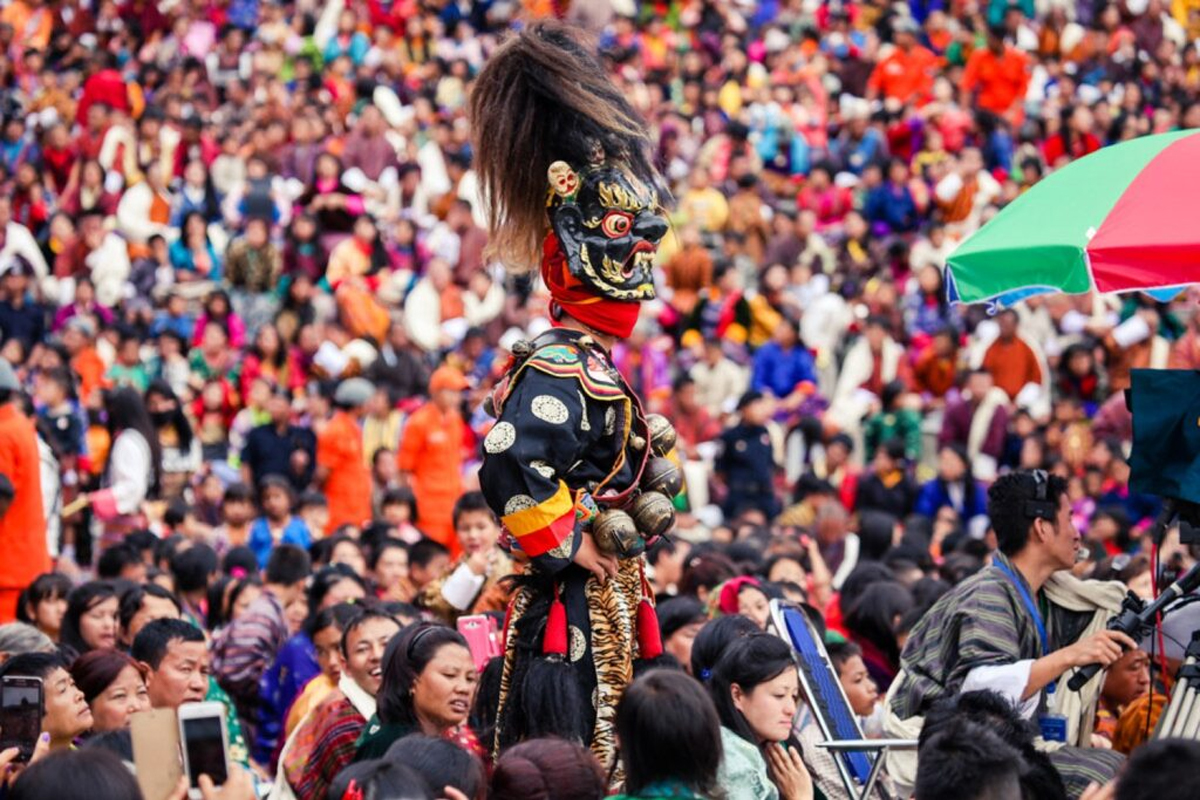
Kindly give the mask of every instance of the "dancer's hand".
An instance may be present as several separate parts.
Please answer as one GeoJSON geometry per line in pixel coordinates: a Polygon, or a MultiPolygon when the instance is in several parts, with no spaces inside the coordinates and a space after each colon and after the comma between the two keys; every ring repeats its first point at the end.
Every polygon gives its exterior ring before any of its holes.
{"type": "Polygon", "coordinates": [[[618,569],[618,560],[615,555],[605,554],[599,550],[592,536],[584,534],[572,561],[592,573],[599,583],[603,584],[610,578],[616,576],[618,569]]]}

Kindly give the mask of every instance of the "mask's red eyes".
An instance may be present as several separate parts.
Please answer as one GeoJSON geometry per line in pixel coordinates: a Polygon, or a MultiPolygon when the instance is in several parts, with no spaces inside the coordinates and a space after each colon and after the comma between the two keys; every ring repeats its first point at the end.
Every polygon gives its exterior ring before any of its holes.
{"type": "Polygon", "coordinates": [[[610,238],[619,238],[627,235],[631,229],[632,221],[632,217],[628,214],[614,210],[607,213],[602,220],[601,227],[606,236],[610,238]]]}

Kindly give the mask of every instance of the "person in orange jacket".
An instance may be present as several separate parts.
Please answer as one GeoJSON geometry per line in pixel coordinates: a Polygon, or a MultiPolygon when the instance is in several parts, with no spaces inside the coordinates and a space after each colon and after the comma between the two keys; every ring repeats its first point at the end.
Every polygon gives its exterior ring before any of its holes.
{"type": "Polygon", "coordinates": [[[417,499],[417,527],[428,536],[449,548],[454,559],[460,554],[461,548],[453,525],[453,507],[462,492],[463,443],[467,427],[461,413],[463,391],[470,386],[464,375],[454,367],[444,366],[434,372],[430,380],[430,399],[413,413],[404,430],[398,456],[398,467],[410,485],[417,499]]]}
{"type": "MultiPolygon", "coordinates": [[[[324,533],[329,534],[344,524],[360,526],[371,519],[371,476],[363,455],[363,437],[359,423],[368,400],[374,393],[374,385],[362,378],[352,378],[342,382],[337,388],[334,397],[335,413],[318,437],[316,456],[316,481],[322,486],[328,502],[329,518],[324,533]]],[[[314,536],[321,532],[311,531],[314,536]]]]}
{"type": "Polygon", "coordinates": [[[6,476],[12,487],[12,500],[6,507],[0,502],[0,566],[0,624],[15,621],[19,595],[40,574],[49,571],[50,563],[45,532],[46,524],[42,502],[39,452],[34,424],[20,409],[16,402],[22,386],[8,360],[0,359],[0,475],[6,476]]]}

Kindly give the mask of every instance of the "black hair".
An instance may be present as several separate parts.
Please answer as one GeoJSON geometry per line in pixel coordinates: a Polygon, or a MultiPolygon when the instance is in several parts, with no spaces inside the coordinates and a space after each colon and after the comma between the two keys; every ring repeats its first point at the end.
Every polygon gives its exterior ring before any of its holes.
{"type": "Polygon", "coordinates": [[[720,584],[739,575],[736,566],[724,553],[713,550],[691,553],[684,570],[678,588],[680,594],[697,595],[700,588],[711,590],[720,584]]]}
{"type": "Polygon", "coordinates": [[[895,620],[909,611],[913,605],[912,594],[905,586],[897,582],[882,582],[870,586],[848,610],[844,624],[853,637],[870,642],[884,654],[892,664],[898,666],[900,650],[897,640],[895,620]]]}
{"type": "Polygon", "coordinates": [[[148,596],[171,601],[175,605],[176,609],[182,613],[182,607],[175,595],[153,582],[141,585],[137,585],[127,590],[121,594],[118,614],[120,629],[126,631],[133,619],[142,608],[148,596]]]}
{"type": "Polygon", "coordinates": [[[254,503],[254,490],[248,485],[241,482],[234,482],[227,486],[222,496],[221,505],[232,502],[237,502],[254,503]]]}
{"type": "Polygon", "coordinates": [[[170,528],[174,528],[184,523],[189,515],[193,513],[191,506],[182,498],[176,498],[169,501],[163,515],[163,523],[170,528]]]}
{"type": "Polygon", "coordinates": [[[391,505],[404,504],[409,506],[410,510],[410,519],[415,521],[417,518],[417,503],[415,495],[409,487],[399,487],[386,490],[381,499],[381,508],[391,505]]]}
{"type": "Polygon", "coordinates": [[[1020,780],[1025,797],[1035,797],[1039,800],[1066,800],[1066,792],[1061,778],[1046,754],[1036,749],[1033,744],[1038,732],[1036,727],[1021,716],[1013,703],[998,693],[990,691],[973,691],[939,699],[927,710],[919,741],[921,747],[934,736],[952,728],[957,722],[966,721],[990,731],[1020,754],[1022,765],[1020,780]]]}
{"type": "Polygon", "coordinates": [[[345,623],[343,630],[341,642],[341,651],[344,657],[349,657],[348,640],[355,631],[371,620],[385,620],[394,623],[399,630],[404,627],[394,616],[381,610],[365,606],[360,614],[356,615],[345,623]]]}
{"type": "Polygon", "coordinates": [[[168,425],[174,429],[178,440],[177,445],[179,451],[185,454],[190,451],[194,434],[184,410],[184,406],[168,382],[162,379],[156,379],[151,381],[145,393],[145,397],[148,407],[150,395],[156,394],[174,403],[174,408],[165,419],[156,420],[152,414],[150,418],[152,422],[158,422],[164,425],[168,425]]]}
{"type": "Polygon", "coordinates": [[[63,618],[60,639],[62,644],[73,649],[78,656],[92,649],[82,638],[80,630],[80,620],[85,613],[111,598],[116,599],[118,595],[116,588],[110,581],[91,581],[81,585],[73,590],[68,597],[68,607],[63,618]]]}
{"type": "Polygon", "coordinates": [[[240,570],[243,575],[257,575],[258,571],[257,555],[247,546],[243,545],[232,548],[226,552],[221,561],[221,571],[236,578],[235,570],[240,570]]]}
{"type": "Polygon", "coordinates": [[[159,540],[157,536],[149,530],[141,529],[130,533],[124,538],[124,543],[130,545],[141,554],[151,553],[152,555],[156,551],[159,540]]]}
{"type": "Polygon", "coordinates": [[[449,549],[441,543],[431,539],[425,538],[412,545],[409,549],[409,560],[410,566],[425,567],[436,558],[443,555],[449,555],[449,549]]]}
{"type": "Polygon", "coordinates": [[[279,489],[284,491],[289,499],[289,510],[295,505],[295,490],[290,481],[286,478],[280,475],[272,474],[268,474],[259,481],[258,488],[258,501],[260,506],[262,506],[264,497],[268,489],[279,489]]]}
{"type": "Polygon", "coordinates": [[[153,670],[157,670],[168,651],[170,645],[173,641],[206,643],[203,632],[193,624],[177,619],[164,618],[151,621],[139,632],[132,643],[131,654],[135,660],[145,663],[153,670]]]}
{"type": "Polygon", "coordinates": [[[379,720],[385,724],[404,724],[414,726],[418,725],[414,704],[413,688],[416,680],[444,646],[457,645],[469,650],[465,639],[458,631],[437,623],[421,623],[407,627],[401,634],[390,641],[383,657],[383,678],[377,697],[379,720]]]}
{"type": "Polygon", "coordinates": [[[335,564],[322,568],[314,573],[308,591],[309,620],[313,619],[320,609],[326,597],[333,588],[343,581],[350,580],[361,588],[364,593],[364,597],[368,595],[366,584],[351,568],[343,564],[335,564]]]}
{"type": "Polygon", "coordinates": [[[1020,779],[1022,764],[1019,752],[991,730],[969,720],[956,720],[948,727],[931,736],[919,750],[915,792],[915,800],[1002,800],[1021,796],[1020,779]]]}
{"type": "Polygon", "coordinates": [[[694,598],[684,596],[671,598],[659,605],[656,610],[661,637],[664,642],[681,629],[691,624],[705,621],[707,617],[703,604],[694,598]]]}
{"type": "Polygon", "coordinates": [[[840,673],[848,662],[855,657],[862,657],[862,650],[859,645],[851,641],[837,642],[826,643],[825,647],[830,660],[836,670],[840,673]]]}
{"type": "Polygon", "coordinates": [[[926,711],[925,718],[918,744],[922,747],[930,737],[951,725],[955,720],[966,719],[992,730],[1011,746],[1020,748],[1033,743],[1036,732],[1032,725],[1022,718],[1008,699],[993,691],[972,691],[942,698],[932,704],[926,711]]]}
{"type": "Polygon", "coordinates": [[[391,537],[385,537],[380,540],[372,549],[368,565],[373,573],[377,568],[378,563],[383,554],[390,549],[399,549],[404,551],[407,557],[409,550],[409,546],[403,541],[399,539],[391,537]]]}
{"type": "Polygon", "coordinates": [[[890,568],[879,562],[866,561],[857,565],[845,579],[840,590],[840,605],[847,610],[854,605],[867,588],[879,582],[896,582],[896,576],[890,568]]]}
{"type": "Polygon", "coordinates": [[[130,729],[108,730],[101,733],[92,733],[80,748],[86,750],[103,750],[114,754],[124,762],[130,764],[134,763],[134,758],[131,734],[130,729]]]}
{"type": "Polygon", "coordinates": [[[1200,757],[1200,742],[1181,739],[1160,739],[1146,743],[1133,752],[1117,785],[1116,800],[1183,800],[1194,796],[1195,765],[1200,757]]]}
{"type": "MultiPolygon", "coordinates": [[[[999,550],[1010,557],[1021,551],[1028,543],[1030,531],[1038,515],[1031,515],[1030,503],[1040,504],[1044,503],[1058,510],[1062,497],[1066,495],[1068,487],[1066,480],[1056,475],[1046,475],[1045,499],[1039,503],[1037,483],[1031,472],[1015,472],[1000,476],[988,490],[988,514],[996,534],[999,550]]],[[[1054,517],[1050,517],[1049,522],[1055,524],[1054,517]]]]}
{"type": "Polygon", "coordinates": [[[706,682],[711,679],[712,670],[728,647],[734,642],[746,636],[760,632],[758,625],[748,618],[740,615],[727,615],[708,622],[702,628],[693,642],[691,661],[692,675],[698,680],[706,682]]]}
{"type": "MultiPolygon", "coordinates": [[[[123,430],[133,430],[140,434],[146,441],[151,453],[151,470],[150,495],[156,494],[161,480],[162,450],[160,442],[142,396],[134,389],[127,387],[119,387],[105,392],[104,403],[108,430],[113,442],[123,430]]],[[[113,450],[110,449],[104,473],[109,474],[112,467],[113,450]]]]}
{"type": "Polygon", "coordinates": [[[401,621],[404,624],[408,624],[421,618],[421,610],[414,603],[392,600],[378,602],[379,609],[401,621]],[[408,619],[408,623],[403,621],[408,619]]]}
{"type": "Polygon", "coordinates": [[[749,742],[758,744],[756,736],[740,710],[733,704],[732,687],[736,685],[744,692],[751,692],[759,685],[773,680],[789,669],[795,669],[795,660],[790,646],[777,636],[760,632],[746,636],[730,644],[713,670],[710,690],[722,725],[749,742]]]}
{"type": "Polygon", "coordinates": [[[497,656],[488,660],[480,672],[475,696],[469,721],[470,726],[482,742],[490,742],[494,740],[496,723],[499,713],[499,703],[505,658],[497,656]]]}
{"type": "Polygon", "coordinates": [[[422,777],[428,787],[440,796],[445,786],[455,787],[468,798],[478,798],[487,784],[482,762],[473,754],[446,739],[415,733],[399,739],[390,746],[382,760],[406,766],[422,777]]]}
{"type": "Polygon", "coordinates": [[[27,767],[13,784],[7,796],[7,800],[42,800],[49,797],[58,800],[128,800],[142,796],[136,779],[117,754],[101,748],[87,748],[78,750],[66,750],[49,754],[43,759],[27,767]]]}
{"type": "Polygon", "coordinates": [[[332,627],[337,628],[340,634],[345,631],[347,625],[362,614],[364,609],[359,605],[348,603],[340,603],[318,611],[311,615],[305,624],[305,631],[311,640],[319,632],[332,627]]]}
{"type": "Polygon", "coordinates": [[[44,652],[23,653],[12,657],[0,666],[0,677],[16,676],[25,677],[34,677],[44,680],[53,672],[59,668],[66,670],[68,666],[66,659],[60,652],[44,652]]]}
{"type": "Polygon", "coordinates": [[[340,526],[334,534],[328,537],[314,541],[309,548],[309,553],[313,564],[326,565],[331,564],[334,551],[340,544],[349,543],[356,547],[362,552],[363,548],[361,543],[342,531],[349,526],[340,526]]]}
{"type": "Polygon", "coordinates": [[[864,563],[868,561],[880,561],[891,547],[897,518],[892,514],[878,510],[864,510],[860,513],[858,537],[861,545],[860,556],[864,563]]]}
{"type": "Polygon", "coordinates": [[[625,768],[627,794],[635,797],[652,784],[667,781],[681,783],[696,796],[712,796],[717,794],[717,770],[723,759],[723,751],[718,713],[712,699],[696,681],[678,672],[667,670],[656,670],[634,681],[625,692],[618,705],[615,722],[616,732],[621,745],[621,759],[625,768]]]}
{"type": "Polygon", "coordinates": [[[17,620],[32,625],[36,624],[33,618],[27,609],[31,606],[35,614],[37,605],[48,600],[65,599],[69,596],[72,586],[71,580],[61,573],[54,572],[40,574],[22,593],[17,610],[17,620]]]}
{"type": "Polygon", "coordinates": [[[605,771],[590,750],[582,743],[547,737],[527,740],[504,751],[496,761],[491,780],[489,800],[598,800],[607,794],[607,780],[605,771]]]}
{"type": "Polygon", "coordinates": [[[464,514],[474,512],[487,512],[495,521],[495,515],[481,491],[464,492],[454,504],[452,517],[454,526],[457,530],[460,519],[464,514]]]}
{"type": "Polygon", "coordinates": [[[126,567],[140,565],[142,561],[140,552],[131,545],[125,542],[120,542],[109,547],[101,553],[97,563],[97,577],[102,580],[111,580],[119,578],[126,567]]]}
{"type": "Polygon", "coordinates": [[[335,776],[325,797],[329,800],[343,800],[352,784],[362,792],[361,800],[430,800],[443,794],[440,789],[435,793],[429,788],[424,778],[409,767],[386,759],[375,759],[350,764],[335,776]]]}
{"type": "Polygon", "coordinates": [[[219,560],[214,548],[202,543],[197,543],[187,549],[175,554],[171,561],[171,572],[175,578],[177,591],[182,593],[206,590],[212,576],[218,572],[219,560]]]}
{"type": "Polygon", "coordinates": [[[791,550],[779,552],[769,557],[764,563],[761,570],[761,574],[764,579],[768,578],[775,566],[783,562],[788,561],[794,562],[798,565],[807,573],[811,571],[811,564],[807,554],[801,551],[791,550]]]}
{"type": "Polygon", "coordinates": [[[302,548],[292,545],[282,544],[274,548],[269,555],[264,576],[265,583],[289,586],[307,578],[311,572],[312,562],[307,552],[302,548]]]}
{"type": "Polygon", "coordinates": [[[383,520],[376,520],[367,524],[362,528],[359,541],[367,555],[373,555],[374,550],[382,540],[396,535],[396,526],[383,520]]]}
{"type": "Polygon", "coordinates": [[[205,622],[209,631],[215,631],[232,621],[232,611],[242,593],[252,587],[262,588],[262,581],[254,574],[245,577],[235,578],[227,576],[221,577],[209,587],[208,596],[208,606],[205,622]]]}
{"type": "Polygon", "coordinates": [[[155,549],[155,565],[169,569],[174,558],[181,550],[181,546],[189,542],[182,534],[175,533],[160,540],[155,549]]]}

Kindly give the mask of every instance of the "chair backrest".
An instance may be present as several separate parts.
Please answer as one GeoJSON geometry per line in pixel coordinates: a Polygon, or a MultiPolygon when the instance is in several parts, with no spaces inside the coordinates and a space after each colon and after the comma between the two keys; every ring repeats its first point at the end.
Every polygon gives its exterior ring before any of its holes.
{"type": "MultiPolygon", "coordinates": [[[[796,654],[799,678],[810,709],[826,741],[859,740],[863,738],[862,731],[841,685],[837,671],[830,660],[819,632],[801,608],[772,600],[771,605],[771,619],[774,632],[790,644],[796,654]]],[[[860,787],[867,783],[876,754],[859,751],[846,751],[833,754],[844,782],[851,780],[860,787]]]]}

